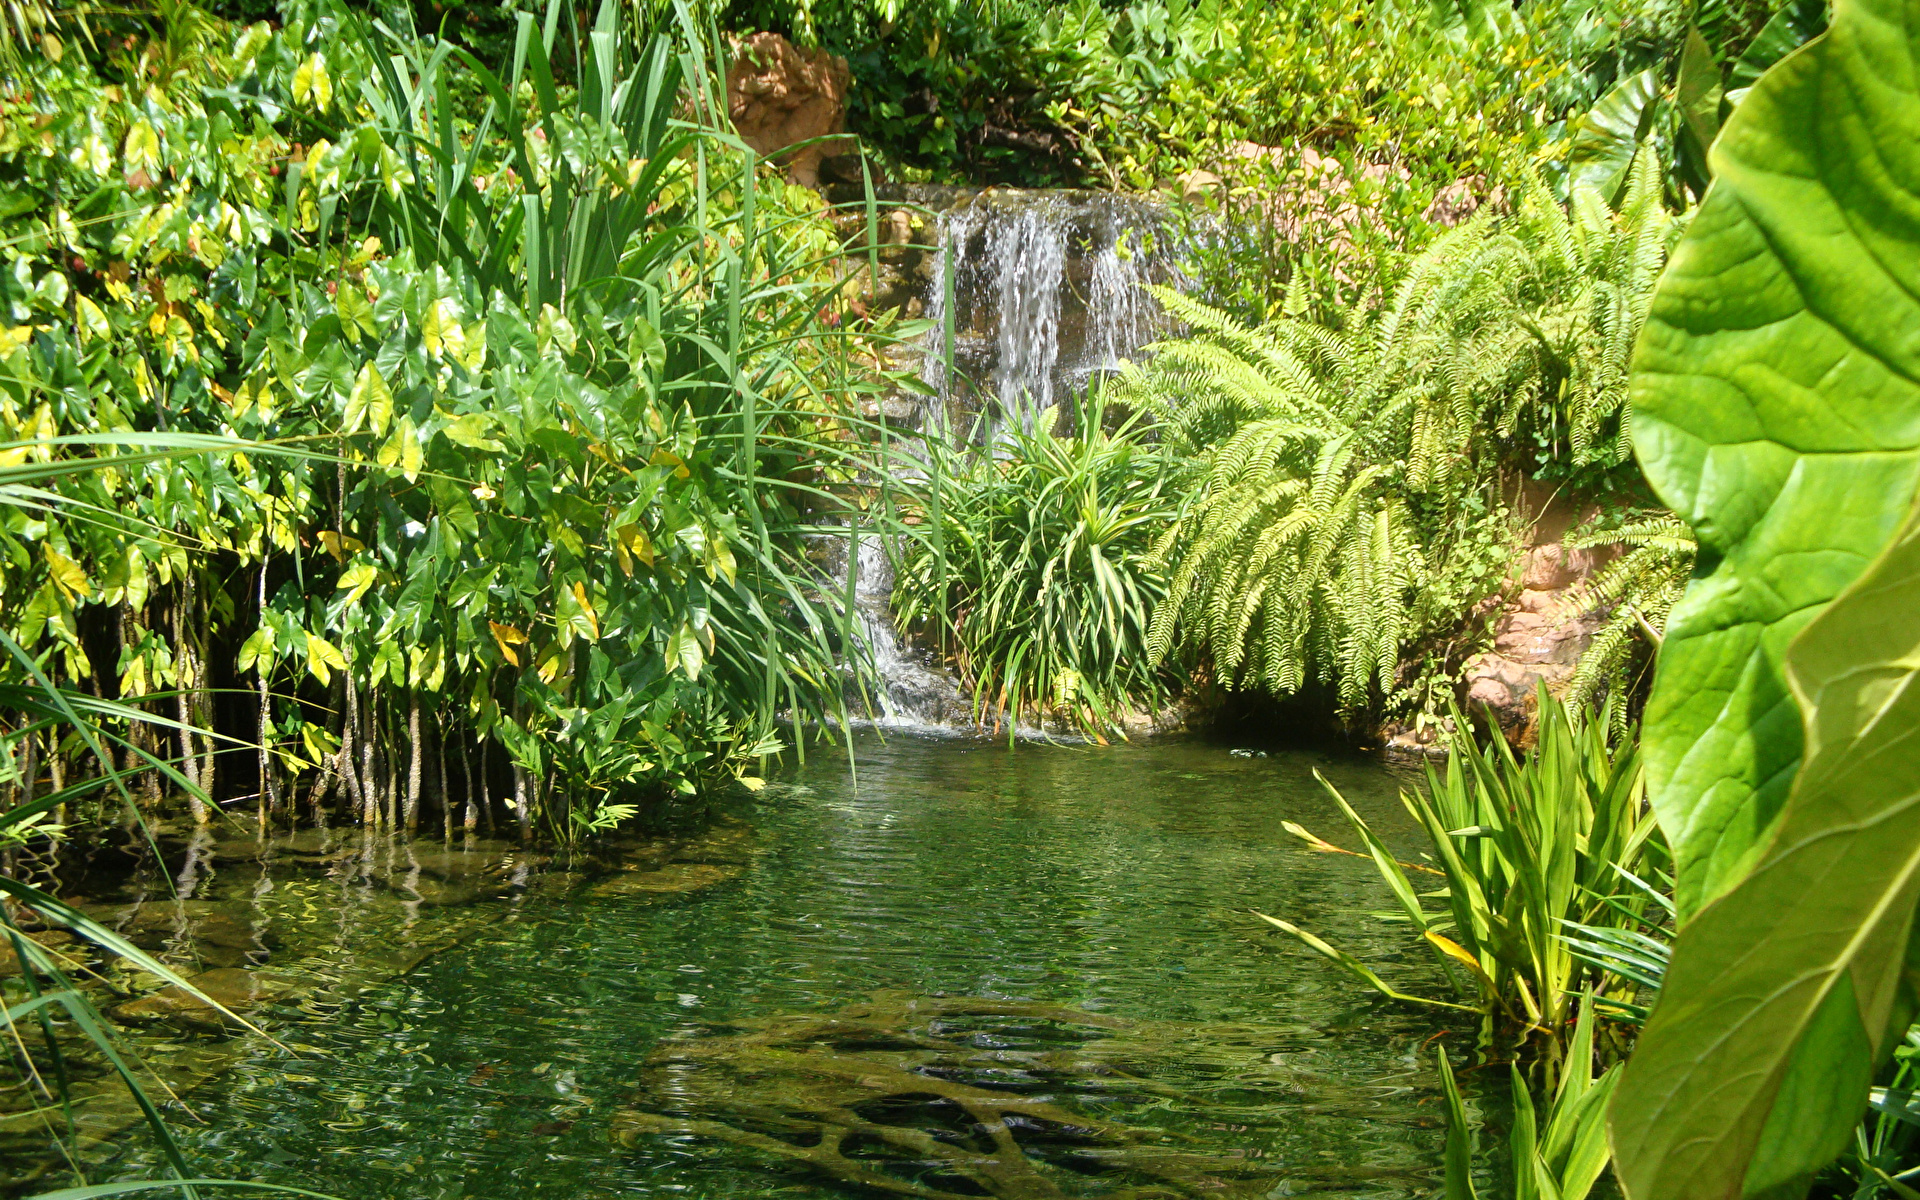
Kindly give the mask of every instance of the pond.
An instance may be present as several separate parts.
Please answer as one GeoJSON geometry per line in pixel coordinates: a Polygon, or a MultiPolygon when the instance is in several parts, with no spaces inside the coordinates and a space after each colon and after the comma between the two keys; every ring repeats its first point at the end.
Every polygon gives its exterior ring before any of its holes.
{"type": "MultiPolygon", "coordinates": [[[[1395,773],[1370,760],[1291,750],[1262,755],[1193,739],[1096,748],[863,735],[850,773],[843,753],[819,752],[759,793],[730,800],[706,832],[627,843],[628,871],[493,852],[463,876],[437,841],[379,851],[408,869],[342,883],[341,854],[299,853],[204,855],[197,895],[244,899],[263,915],[225,969],[301,960],[331,981],[259,1010],[280,1044],[165,1026],[151,1052],[230,1049],[187,1100],[205,1123],[181,1122],[181,1140],[209,1173],[304,1186],[345,1198],[923,1195],[1417,1195],[1432,1190],[1443,1131],[1427,1042],[1440,1027],[1363,990],[1247,911],[1288,915],[1415,990],[1433,985],[1411,940],[1365,915],[1391,903],[1366,860],[1309,851],[1280,827],[1288,819],[1341,843],[1353,840],[1311,775],[1320,768],[1391,841],[1412,845],[1395,773]],[[345,937],[357,908],[372,935],[345,937]]],[[[141,1139],[120,1134],[125,1153],[96,1177],[132,1177],[157,1166],[141,1139]]]]}

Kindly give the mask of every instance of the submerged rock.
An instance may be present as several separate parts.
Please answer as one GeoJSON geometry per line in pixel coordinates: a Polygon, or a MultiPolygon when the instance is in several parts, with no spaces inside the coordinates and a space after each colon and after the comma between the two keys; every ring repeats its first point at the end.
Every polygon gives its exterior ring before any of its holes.
{"type": "Polygon", "coordinates": [[[685,863],[670,863],[656,870],[624,873],[595,884],[589,893],[596,896],[687,893],[706,889],[738,877],[744,870],[739,866],[697,862],[685,863]]]}
{"type": "Polygon", "coordinates": [[[212,1000],[230,1013],[243,1014],[261,1005],[289,994],[294,989],[291,983],[253,971],[222,967],[190,977],[187,981],[200,995],[172,985],[146,997],[120,1005],[112,1012],[116,1018],[129,1021],[165,1021],[201,1028],[224,1029],[232,1023],[228,1016],[206,1002],[212,1000]]]}
{"type": "Polygon", "coordinates": [[[1240,1082],[1224,1100],[1239,1119],[1250,1102],[1291,1103],[1308,1093],[1326,1108],[1376,1118],[1378,1097],[1281,1065],[1274,1051],[1298,1048],[1297,1034],[1278,1028],[1132,1020],[1057,1004],[979,997],[940,997],[885,991],[835,1011],[793,1012],[685,1030],[663,1042],[642,1069],[641,1087],[611,1121],[614,1139],[633,1148],[649,1137],[700,1138],[808,1169],[840,1184],[942,1200],[990,1196],[1022,1200],[1062,1200],[1069,1196],[1273,1196],[1279,1178],[1340,1182],[1409,1174],[1404,1170],[1274,1162],[1238,1153],[1201,1152],[1157,1125],[1121,1123],[1111,1115],[1135,1104],[1154,1114],[1170,1104],[1206,1106],[1206,1079],[1195,1075],[1196,1059],[1210,1059],[1240,1082]]]}
{"type": "MultiPolygon", "coordinates": [[[[64,930],[49,930],[23,935],[29,940],[53,952],[53,956],[58,963],[73,958],[71,949],[76,941],[75,936],[64,930]]],[[[21,964],[9,938],[0,938],[0,977],[7,977],[21,973],[21,964]]]]}

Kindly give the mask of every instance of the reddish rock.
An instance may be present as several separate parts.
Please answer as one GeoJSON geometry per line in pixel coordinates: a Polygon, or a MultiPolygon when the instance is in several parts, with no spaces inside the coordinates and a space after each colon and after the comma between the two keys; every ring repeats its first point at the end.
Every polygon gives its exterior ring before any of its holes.
{"type": "Polygon", "coordinates": [[[1618,556],[1620,547],[1570,549],[1562,543],[1567,531],[1592,514],[1577,509],[1540,485],[1524,484],[1512,499],[1518,510],[1533,515],[1528,547],[1517,557],[1512,581],[1517,587],[1495,620],[1492,649],[1468,661],[1464,674],[1469,708],[1488,708],[1509,738],[1523,745],[1531,740],[1535,723],[1536,691],[1541,684],[1557,694],[1573,676],[1579,660],[1604,622],[1605,614],[1588,603],[1581,589],[1594,574],[1618,556]]]}
{"type": "Polygon", "coordinates": [[[784,163],[791,181],[809,187],[818,187],[822,159],[848,151],[848,139],[832,136],[843,133],[850,72],[845,58],[818,49],[800,50],[776,33],[759,33],[737,40],[726,80],[729,114],[741,139],[758,153],[784,163]],[[809,145],[789,151],[804,141],[809,145]]]}

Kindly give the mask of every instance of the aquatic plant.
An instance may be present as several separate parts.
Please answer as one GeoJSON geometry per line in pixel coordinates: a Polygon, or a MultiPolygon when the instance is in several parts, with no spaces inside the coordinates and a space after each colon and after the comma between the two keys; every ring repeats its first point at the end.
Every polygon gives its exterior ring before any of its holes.
{"type": "MultiPolygon", "coordinates": [[[[857,1188],[941,1200],[983,1195],[1027,1200],[1091,1194],[1124,1199],[1148,1195],[1248,1197],[1270,1193],[1278,1180],[1352,1182],[1352,1164],[1280,1162],[1240,1152],[1220,1154],[1180,1145],[1161,1127],[1138,1127],[1114,1118],[1130,1101],[1159,1107],[1191,1098],[1191,1055],[1211,1030],[1186,1022],[1137,1020],[1045,1002],[881,991],[836,1010],[788,1012],[690,1028],[662,1042],[645,1064],[641,1087],[613,1119],[614,1138],[630,1147],[659,1136],[723,1143],[857,1188]]],[[[1259,1027],[1221,1026],[1228,1043],[1242,1045],[1259,1027]]]]}
{"type": "MultiPolygon", "coordinates": [[[[1402,801],[1428,838],[1432,866],[1400,863],[1335,788],[1321,780],[1348,818],[1395,897],[1401,913],[1425,942],[1464,1006],[1482,1015],[1482,1042],[1525,1047],[1557,1071],[1581,996],[1590,992],[1603,1004],[1620,983],[1576,956],[1565,935],[1569,923],[1613,928],[1634,921],[1649,903],[1644,896],[1621,889],[1621,872],[1645,872],[1644,862],[1660,863],[1664,853],[1646,801],[1638,749],[1632,737],[1610,738],[1610,717],[1566,705],[1539,691],[1537,745],[1519,754],[1498,734],[1483,741],[1457,709],[1444,767],[1427,766],[1425,787],[1402,791],[1402,801]],[[1414,880],[1432,874],[1445,886],[1438,893],[1424,893],[1414,880]],[[1445,900],[1439,911],[1426,907],[1429,895],[1445,900]]],[[[1420,999],[1390,986],[1347,954],[1289,922],[1261,915],[1378,990],[1398,999],[1420,999]]],[[[1290,826],[1312,846],[1332,848],[1306,831],[1290,826]]]]}
{"type": "MultiPolygon", "coordinates": [[[[1617,1062],[1596,1075],[1593,1006],[1590,1001],[1580,1007],[1565,1066],[1557,1083],[1546,1093],[1543,1113],[1519,1065],[1509,1065],[1512,1111],[1506,1167],[1512,1175],[1497,1192],[1525,1200],[1585,1200],[1606,1170],[1610,1159],[1605,1130],[1606,1105],[1618,1081],[1620,1068],[1617,1062]]],[[[1448,1136],[1443,1163],[1445,1200],[1477,1200],[1479,1193],[1474,1181],[1473,1138],[1463,1100],[1444,1047],[1435,1053],[1448,1113],[1448,1136]]]]}

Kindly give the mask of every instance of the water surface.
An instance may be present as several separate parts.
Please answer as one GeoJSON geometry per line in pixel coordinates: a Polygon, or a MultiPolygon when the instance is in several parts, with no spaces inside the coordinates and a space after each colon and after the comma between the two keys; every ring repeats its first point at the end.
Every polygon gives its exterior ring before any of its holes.
{"type": "MultiPolygon", "coordinates": [[[[686,896],[585,888],[560,901],[483,898],[481,928],[398,979],[279,1031],[291,1054],[260,1043],[191,1100],[207,1123],[182,1134],[210,1172],[305,1186],[352,1200],[628,1196],[847,1196],[841,1184],[722,1139],[660,1132],[621,1147],[608,1136],[622,1108],[661,1104],[644,1086],[647,1060],[667,1039],[725,1035],[729,1022],[835,1011],[875,993],[1043,1002],[1140,1022],[1152,1046],[1136,1058],[1161,1091],[1113,1097],[1067,1090],[1053,1099],[1112,1121],[1154,1126],[1198,1153],[1272,1168],[1247,1195],[1416,1195],[1431,1189],[1442,1134],[1423,1044],[1439,1027],[1367,993],[1247,912],[1283,914],[1365,959],[1402,986],[1432,986],[1415,946],[1364,914],[1391,905],[1367,861],[1309,851],[1280,828],[1289,819],[1342,844],[1354,841],[1311,775],[1318,766],[1390,841],[1408,839],[1394,774],[1369,761],[1295,751],[1257,757],[1194,740],[1097,748],[866,736],[853,774],[841,754],[819,753],[762,792],[728,801],[729,815],[751,824],[737,877],[686,896]]],[[[966,1030],[979,1046],[1018,1048],[1040,1032],[1021,1028],[966,1030]]],[[[1096,1176],[1068,1182],[1075,1194],[1103,1194],[1096,1176]]],[[[137,1151],[112,1171],[125,1177],[145,1168],[137,1151]]]]}

